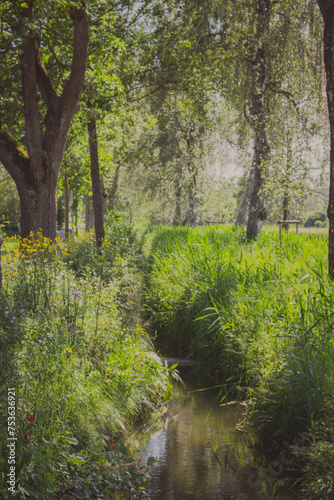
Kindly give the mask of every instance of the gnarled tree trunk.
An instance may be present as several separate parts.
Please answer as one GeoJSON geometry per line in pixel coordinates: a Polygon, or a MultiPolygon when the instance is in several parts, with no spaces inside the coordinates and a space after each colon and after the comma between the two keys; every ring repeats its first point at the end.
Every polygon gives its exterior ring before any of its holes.
{"type": "MultiPolygon", "coordinates": [[[[85,74],[88,54],[89,26],[87,17],[83,9],[79,9],[73,5],[68,9],[74,26],[74,41],[72,65],[69,79],[64,87],[62,95],[58,95],[42,61],[37,37],[28,33],[24,38],[21,65],[23,108],[24,113],[26,133],[27,153],[22,148],[9,131],[4,122],[0,119],[0,160],[15,182],[19,193],[21,208],[21,236],[27,237],[31,231],[42,230],[43,234],[51,239],[56,238],[57,216],[56,191],[60,168],[72,119],[78,110],[85,74]],[[40,116],[38,88],[46,105],[47,111],[43,121],[40,116]]],[[[33,23],[33,10],[32,1],[26,1],[28,7],[22,9],[22,15],[33,23]]]]}

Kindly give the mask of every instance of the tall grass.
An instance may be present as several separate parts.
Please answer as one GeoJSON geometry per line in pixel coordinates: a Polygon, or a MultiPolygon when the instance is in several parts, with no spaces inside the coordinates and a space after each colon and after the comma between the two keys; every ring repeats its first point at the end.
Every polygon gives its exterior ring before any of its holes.
{"type": "Polygon", "coordinates": [[[308,487],[314,497],[330,499],[334,458],[334,450],[328,445],[334,434],[333,409],[334,342],[333,338],[334,310],[333,282],[328,278],[326,265],[327,243],[325,235],[305,234],[297,236],[291,232],[279,247],[277,235],[266,231],[256,242],[245,242],[243,230],[203,228],[160,228],[156,229],[152,241],[149,272],[146,282],[146,311],[173,353],[182,351],[198,358],[220,379],[244,387],[251,401],[250,414],[265,442],[293,441],[302,433],[308,433],[299,452],[299,467],[303,467],[308,475],[308,487]],[[318,471],[314,464],[317,446],[326,448],[327,460],[318,471]]]}
{"type": "MultiPolygon", "coordinates": [[[[8,460],[8,424],[7,388],[15,388],[16,413],[15,418],[16,456],[15,460],[16,494],[19,498],[62,498],[71,492],[80,497],[126,488],[130,491],[138,491],[146,472],[131,461],[123,444],[117,445],[117,441],[132,422],[152,410],[157,403],[168,394],[169,388],[166,370],[152,350],[147,334],[140,325],[132,330],[123,319],[119,311],[120,288],[124,280],[116,280],[111,277],[123,275],[121,270],[113,271],[119,259],[123,259],[123,270],[129,268],[126,251],[120,258],[120,248],[116,251],[113,243],[106,240],[105,245],[115,258],[111,259],[106,251],[102,257],[96,255],[95,266],[93,254],[86,258],[90,265],[84,268],[76,243],[54,245],[38,234],[20,242],[20,248],[4,256],[2,260],[4,286],[0,306],[0,376],[1,394],[0,417],[0,497],[6,499],[12,497],[7,484],[8,460]],[[108,270],[103,274],[103,257],[108,270]]],[[[83,243],[81,252],[86,252],[88,244],[83,243]]]]}

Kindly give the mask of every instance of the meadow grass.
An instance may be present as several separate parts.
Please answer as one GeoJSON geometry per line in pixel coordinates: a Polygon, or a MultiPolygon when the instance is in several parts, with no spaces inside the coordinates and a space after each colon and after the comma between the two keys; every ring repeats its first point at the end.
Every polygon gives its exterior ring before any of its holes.
{"type": "Polygon", "coordinates": [[[24,240],[14,238],[6,242],[10,251],[2,258],[3,286],[0,308],[0,381],[1,390],[0,433],[1,450],[0,455],[0,497],[6,499],[12,498],[12,493],[8,488],[8,458],[7,439],[11,430],[8,424],[8,388],[15,388],[15,408],[14,421],[16,494],[20,498],[61,498],[73,492],[80,497],[124,490],[139,492],[147,475],[147,467],[141,467],[134,462],[120,438],[133,422],[148,415],[170,392],[167,370],[153,351],[151,342],[141,325],[132,328],[121,313],[122,287],[130,283],[126,275],[132,267],[138,248],[131,233],[118,219],[114,224],[116,233],[124,234],[117,243],[107,236],[101,253],[97,254],[90,237],[52,244],[39,233],[24,240]]]}
{"type": "Polygon", "coordinates": [[[311,498],[333,498],[334,449],[331,444],[334,434],[333,408],[334,381],[334,342],[333,338],[334,310],[333,282],[327,277],[327,236],[320,234],[283,235],[283,245],[279,246],[277,233],[265,230],[257,241],[247,243],[243,230],[222,227],[172,228],[161,227],[150,233],[151,245],[146,276],[146,312],[171,354],[188,354],[196,357],[224,384],[233,384],[249,399],[249,417],[255,423],[260,436],[266,444],[292,443],[288,468],[303,470],[305,487],[311,498]],[[324,449],[321,462],[314,459],[324,449]]]}

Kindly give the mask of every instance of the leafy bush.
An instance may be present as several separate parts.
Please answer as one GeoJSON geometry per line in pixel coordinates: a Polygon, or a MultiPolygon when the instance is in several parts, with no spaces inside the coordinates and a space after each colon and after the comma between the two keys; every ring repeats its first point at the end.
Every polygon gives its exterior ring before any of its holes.
{"type": "Polygon", "coordinates": [[[320,212],[316,212],[316,213],[310,215],[307,219],[304,224],[304,227],[326,227],[326,225],[323,225],[324,223],[326,224],[327,222],[327,215],[324,213],[320,212]],[[322,223],[322,225],[319,225],[319,222],[322,223]]]}
{"type": "Polygon", "coordinates": [[[135,270],[140,258],[141,248],[140,242],[137,240],[135,231],[131,227],[127,226],[119,216],[112,214],[108,214],[105,219],[105,225],[106,233],[101,250],[98,252],[96,248],[95,237],[93,233],[89,233],[83,236],[71,236],[67,243],[59,241],[57,246],[59,257],[71,267],[75,272],[77,276],[88,276],[94,273],[106,282],[118,280],[125,286],[131,283],[130,277],[131,273],[135,270]]]}

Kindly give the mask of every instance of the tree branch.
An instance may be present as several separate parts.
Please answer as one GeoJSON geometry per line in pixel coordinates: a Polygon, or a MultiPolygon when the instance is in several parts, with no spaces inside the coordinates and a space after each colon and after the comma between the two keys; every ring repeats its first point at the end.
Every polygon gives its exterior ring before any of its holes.
{"type": "Polygon", "coordinates": [[[36,84],[36,65],[35,42],[35,37],[28,35],[23,40],[23,52],[21,62],[22,88],[22,95],[24,107],[25,126],[26,130],[28,153],[31,158],[39,164],[38,158],[41,158],[42,154],[42,130],[38,108],[38,98],[36,84]]]}
{"type": "Polygon", "coordinates": [[[84,81],[86,69],[88,53],[89,33],[89,22],[84,10],[71,5],[69,11],[71,17],[74,25],[74,43],[73,56],[70,77],[63,91],[62,98],[66,107],[71,107],[75,102],[75,109],[73,109],[73,116],[77,110],[77,104],[80,99],[84,81]]]}
{"type": "Polygon", "coordinates": [[[0,161],[4,167],[13,179],[17,181],[20,176],[20,171],[27,171],[29,167],[29,158],[27,154],[19,144],[10,133],[7,127],[0,118],[0,161]]]}
{"type": "Polygon", "coordinates": [[[42,95],[48,109],[55,109],[58,103],[59,97],[44,65],[43,64],[39,47],[38,48],[37,39],[35,42],[36,66],[36,75],[37,83],[42,95]]]}

